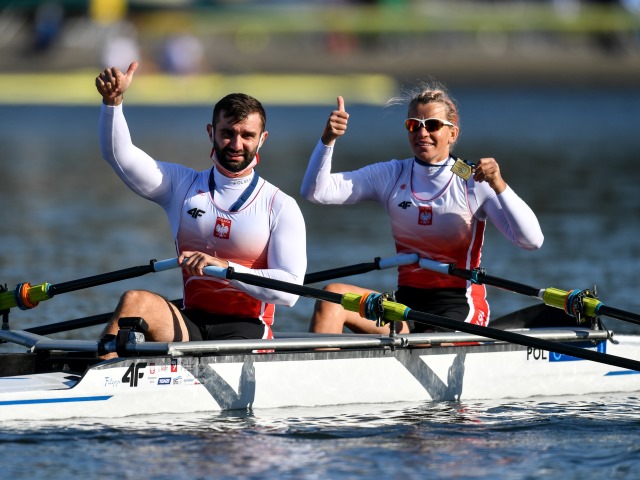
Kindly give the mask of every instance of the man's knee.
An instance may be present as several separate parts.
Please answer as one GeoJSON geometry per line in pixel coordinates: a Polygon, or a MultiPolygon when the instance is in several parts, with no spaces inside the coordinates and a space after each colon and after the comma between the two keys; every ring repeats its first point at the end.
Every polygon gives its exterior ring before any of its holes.
{"type": "Polygon", "coordinates": [[[123,306],[131,307],[142,308],[152,302],[157,301],[158,296],[148,291],[142,290],[129,290],[124,293],[121,298],[120,303],[123,306]]]}

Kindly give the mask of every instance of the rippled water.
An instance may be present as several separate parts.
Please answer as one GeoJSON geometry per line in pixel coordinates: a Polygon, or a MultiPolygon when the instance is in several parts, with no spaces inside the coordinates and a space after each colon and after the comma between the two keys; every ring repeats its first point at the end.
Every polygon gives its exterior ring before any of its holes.
{"type": "Polygon", "coordinates": [[[173,416],[169,418],[139,417],[93,423],[89,420],[67,423],[33,424],[24,422],[0,428],[0,448],[5,459],[23,458],[25,462],[5,462],[3,469],[8,478],[48,478],[53,474],[67,479],[117,475],[124,478],[285,478],[289,479],[360,478],[504,478],[515,479],[538,478],[636,478],[640,462],[640,398],[612,395],[599,398],[553,398],[524,401],[404,404],[391,407],[371,405],[231,413],[173,416]],[[26,451],[35,454],[33,461],[26,462],[26,451]]]}
{"type": "MultiPolygon", "coordinates": [[[[85,419],[44,424],[27,422],[0,425],[0,448],[5,478],[81,478],[116,475],[123,478],[576,478],[637,478],[640,465],[640,401],[634,396],[614,395],[600,398],[533,399],[529,401],[434,403],[389,406],[369,405],[316,409],[130,418],[97,422],[85,419]]],[[[637,275],[640,265],[637,219],[640,206],[639,120],[640,91],[459,91],[463,127],[456,153],[467,158],[496,156],[507,181],[537,212],[545,234],[545,246],[538,252],[519,251],[488,227],[482,264],[490,274],[539,287],[587,288],[596,283],[603,303],[638,313],[637,275]]],[[[0,282],[12,287],[22,281],[59,283],[175,256],[167,222],[160,208],[129,193],[102,160],[97,146],[97,106],[93,108],[2,107],[0,138],[0,282]]],[[[387,219],[375,204],[334,208],[308,205],[297,194],[307,161],[328,114],[323,107],[268,107],[270,136],[262,151],[261,174],[299,199],[308,227],[309,272],[362,262],[394,254],[387,219]]],[[[205,127],[210,108],[126,108],[134,140],[154,156],[206,169],[209,164],[205,127]]],[[[147,288],[177,299],[181,294],[179,274],[167,272],[53,297],[32,311],[11,311],[11,326],[24,328],[111,311],[125,288],[147,288]]],[[[343,169],[410,154],[402,128],[403,112],[372,107],[352,106],[349,131],[336,154],[336,167],[343,169]]],[[[313,300],[302,298],[293,309],[278,309],[275,331],[306,330],[313,300]]],[[[494,317],[536,303],[535,299],[493,289],[489,293],[494,317]]],[[[347,279],[372,288],[390,291],[395,285],[395,271],[380,271],[347,279]]],[[[67,338],[95,338],[101,326],[54,335],[67,338]]],[[[639,327],[608,320],[616,330],[638,331],[639,327]]]]}

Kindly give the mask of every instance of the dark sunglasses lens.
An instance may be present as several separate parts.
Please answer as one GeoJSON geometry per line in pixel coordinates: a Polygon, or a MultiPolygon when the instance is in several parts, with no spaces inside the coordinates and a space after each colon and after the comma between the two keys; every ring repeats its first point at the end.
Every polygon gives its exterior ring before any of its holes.
{"type": "Polygon", "coordinates": [[[443,122],[437,119],[430,119],[425,122],[427,131],[430,132],[434,132],[439,130],[444,126],[443,122]]]}

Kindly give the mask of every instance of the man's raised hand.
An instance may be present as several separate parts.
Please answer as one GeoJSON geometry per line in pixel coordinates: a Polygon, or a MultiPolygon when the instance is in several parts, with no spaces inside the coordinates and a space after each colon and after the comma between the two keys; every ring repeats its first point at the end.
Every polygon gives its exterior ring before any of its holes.
{"type": "Polygon", "coordinates": [[[96,88],[103,98],[103,102],[107,105],[120,105],[123,99],[123,95],[127,90],[132,81],[135,72],[139,63],[135,61],[130,64],[126,73],[124,74],[116,67],[107,68],[96,77],[96,88]]]}

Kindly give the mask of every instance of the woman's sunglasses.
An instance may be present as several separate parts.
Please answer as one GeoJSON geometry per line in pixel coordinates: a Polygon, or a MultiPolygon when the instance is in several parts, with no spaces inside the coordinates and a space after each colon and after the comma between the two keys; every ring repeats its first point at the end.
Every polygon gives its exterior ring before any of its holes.
{"type": "Polygon", "coordinates": [[[418,130],[423,127],[429,132],[434,132],[439,130],[446,125],[451,127],[455,126],[453,123],[436,118],[421,119],[413,118],[408,118],[405,122],[406,129],[410,132],[414,132],[418,130]]]}

